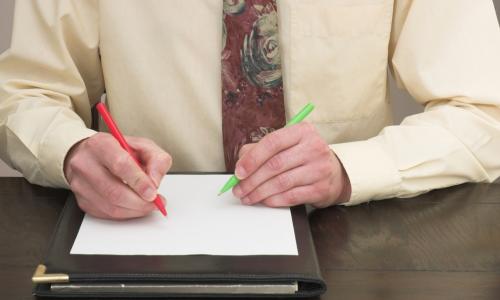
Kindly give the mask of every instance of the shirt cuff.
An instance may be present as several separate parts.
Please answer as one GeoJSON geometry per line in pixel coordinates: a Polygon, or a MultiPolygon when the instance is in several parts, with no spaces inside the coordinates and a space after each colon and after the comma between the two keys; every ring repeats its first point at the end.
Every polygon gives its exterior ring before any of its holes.
{"type": "Polygon", "coordinates": [[[41,167],[50,185],[54,187],[65,188],[69,189],[69,184],[64,173],[64,162],[67,154],[71,148],[77,143],[95,134],[96,131],[86,128],[83,122],[64,122],[48,130],[48,134],[43,140],[41,144],[39,160],[41,163],[41,167]]]}
{"type": "Polygon", "coordinates": [[[401,184],[401,178],[393,160],[384,150],[382,146],[374,139],[330,145],[330,149],[333,150],[344,167],[350,181],[352,190],[350,200],[342,205],[354,205],[372,200],[394,197],[397,193],[401,184]]]}

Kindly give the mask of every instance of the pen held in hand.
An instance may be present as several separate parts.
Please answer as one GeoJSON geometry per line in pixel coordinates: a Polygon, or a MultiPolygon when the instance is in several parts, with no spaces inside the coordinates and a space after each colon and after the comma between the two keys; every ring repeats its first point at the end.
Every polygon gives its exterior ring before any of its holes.
{"type": "MultiPolygon", "coordinates": [[[[97,103],[96,108],[106,124],[109,130],[112,135],[119,143],[122,148],[130,154],[139,167],[143,168],[142,167],[139,161],[132,148],[128,144],[115,123],[110,114],[103,103],[97,103]]],[[[160,212],[165,216],[167,216],[167,212],[163,203],[159,195],[158,194],[154,200],[154,203],[160,212]]]]}
{"type": "MultiPolygon", "coordinates": [[[[300,122],[306,118],[314,108],[314,105],[311,103],[309,103],[297,113],[284,127],[288,127],[296,124],[300,122]]],[[[221,189],[218,194],[219,196],[226,192],[235,186],[239,183],[239,180],[234,174],[225,184],[221,189]]]]}

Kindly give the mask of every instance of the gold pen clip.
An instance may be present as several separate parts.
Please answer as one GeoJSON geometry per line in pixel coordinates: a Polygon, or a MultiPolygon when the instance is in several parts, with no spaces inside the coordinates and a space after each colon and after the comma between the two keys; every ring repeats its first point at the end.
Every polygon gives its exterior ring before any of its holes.
{"type": "Polygon", "coordinates": [[[69,277],[67,274],[57,273],[50,274],[46,274],[46,266],[42,264],[38,265],[32,277],[33,284],[34,283],[56,283],[69,282],[69,277]]]}

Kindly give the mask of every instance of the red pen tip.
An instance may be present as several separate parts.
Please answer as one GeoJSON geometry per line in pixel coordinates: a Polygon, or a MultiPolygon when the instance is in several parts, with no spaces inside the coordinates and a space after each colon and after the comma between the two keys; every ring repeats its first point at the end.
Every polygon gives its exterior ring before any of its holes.
{"type": "Polygon", "coordinates": [[[166,217],[167,216],[167,212],[165,208],[162,206],[160,207],[159,208],[159,209],[162,214],[162,215],[166,217]]]}
{"type": "Polygon", "coordinates": [[[160,195],[159,197],[158,195],[154,201],[154,203],[160,212],[165,216],[167,216],[167,212],[164,205],[163,201],[160,199],[160,195]]]}

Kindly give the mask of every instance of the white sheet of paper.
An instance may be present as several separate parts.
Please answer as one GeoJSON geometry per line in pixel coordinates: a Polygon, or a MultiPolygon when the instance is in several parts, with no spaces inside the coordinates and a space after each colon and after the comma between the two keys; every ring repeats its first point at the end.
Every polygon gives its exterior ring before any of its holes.
{"type": "Polygon", "coordinates": [[[166,175],[159,188],[159,193],[166,197],[168,217],[164,217],[156,211],[144,218],[122,221],[101,220],[86,214],[70,253],[75,254],[132,255],[186,255],[197,254],[220,255],[298,255],[290,208],[272,208],[261,206],[243,206],[238,199],[234,197],[230,191],[217,197],[218,190],[228,179],[230,175],[166,175]]]}

